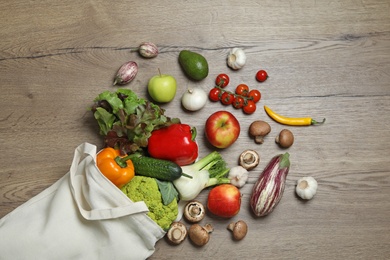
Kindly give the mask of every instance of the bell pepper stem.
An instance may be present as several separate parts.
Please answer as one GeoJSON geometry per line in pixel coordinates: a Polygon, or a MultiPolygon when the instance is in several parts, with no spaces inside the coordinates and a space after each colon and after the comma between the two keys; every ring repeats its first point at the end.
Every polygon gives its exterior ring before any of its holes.
{"type": "Polygon", "coordinates": [[[191,140],[194,141],[197,135],[197,132],[196,127],[192,127],[191,130],[191,140]]]}
{"type": "Polygon", "coordinates": [[[130,160],[135,157],[139,157],[141,155],[137,154],[131,154],[129,155],[128,155],[124,157],[117,156],[115,159],[116,163],[121,167],[123,168],[127,167],[127,161],[130,160]]]}
{"type": "Polygon", "coordinates": [[[129,159],[125,160],[123,160],[127,157],[123,158],[120,158],[122,157],[118,156],[114,159],[115,161],[121,168],[125,168],[127,167],[127,163],[125,162],[129,159]]]}

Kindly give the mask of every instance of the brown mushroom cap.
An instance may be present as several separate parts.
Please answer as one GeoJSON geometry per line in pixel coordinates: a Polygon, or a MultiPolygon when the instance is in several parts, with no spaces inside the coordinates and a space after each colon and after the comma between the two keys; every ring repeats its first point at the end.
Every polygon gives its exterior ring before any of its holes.
{"type": "Polygon", "coordinates": [[[193,224],[190,228],[188,232],[190,238],[193,243],[198,246],[202,246],[208,243],[210,237],[209,232],[210,234],[213,230],[213,227],[209,224],[203,227],[201,225],[197,224],[193,224]]]}
{"type": "Polygon", "coordinates": [[[233,237],[235,240],[239,240],[243,239],[246,235],[248,230],[247,224],[244,221],[240,220],[236,222],[234,222],[229,224],[227,228],[233,233],[233,237]]]}
{"type": "Polygon", "coordinates": [[[293,133],[289,130],[287,129],[283,129],[276,138],[275,141],[277,143],[283,148],[289,148],[294,142],[294,137],[293,133]]]}
{"type": "Polygon", "coordinates": [[[180,244],[183,240],[184,241],[187,235],[187,230],[184,224],[180,222],[173,222],[171,225],[171,226],[167,233],[167,237],[170,242],[176,245],[180,244]]]}
{"type": "Polygon", "coordinates": [[[184,215],[187,220],[193,223],[201,221],[204,218],[205,214],[205,209],[203,205],[203,204],[198,201],[194,200],[187,203],[184,210],[184,215]]]}
{"type": "Polygon", "coordinates": [[[266,122],[261,120],[257,120],[253,122],[252,122],[249,128],[249,132],[254,138],[255,136],[255,142],[259,144],[262,144],[264,141],[264,137],[270,133],[271,129],[270,125],[266,122]]]}

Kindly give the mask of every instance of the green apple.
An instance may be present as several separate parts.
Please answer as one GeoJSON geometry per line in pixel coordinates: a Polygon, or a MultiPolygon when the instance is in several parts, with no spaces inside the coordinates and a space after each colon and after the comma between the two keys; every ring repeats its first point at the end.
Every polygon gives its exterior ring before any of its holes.
{"type": "Polygon", "coordinates": [[[149,80],[148,85],[148,92],[152,99],[157,102],[162,103],[166,103],[172,101],[176,95],[177,85],[176,79],[172,76],[167,74],[162,74],[158,73],[160,74],[154,76],[149,80]]]}

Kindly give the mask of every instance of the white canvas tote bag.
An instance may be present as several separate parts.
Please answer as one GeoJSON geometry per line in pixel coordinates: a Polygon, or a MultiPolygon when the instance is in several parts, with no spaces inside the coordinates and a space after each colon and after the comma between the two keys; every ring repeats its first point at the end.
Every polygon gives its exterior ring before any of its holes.
{"type": "Polygon", "coordinates": [[[70,171],[54,184],[39,194],[20,206],[0,220],[0,259],[51,259],[145,259],[153,254],[155,243],[165,235],[164,231],[152,220],[146,214],[148,209],[144,202],[133,202],[119,189],[100,173],[96,165],[96,146],[85,142],[76,148],[70,171]]]}

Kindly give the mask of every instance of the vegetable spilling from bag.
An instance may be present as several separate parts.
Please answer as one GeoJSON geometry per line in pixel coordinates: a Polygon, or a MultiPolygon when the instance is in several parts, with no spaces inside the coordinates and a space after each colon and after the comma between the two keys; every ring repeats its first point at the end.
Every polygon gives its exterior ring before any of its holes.
{"type": "Polygon", "coordinates": [[[102,174],[106,177],[115,185],[119,188],[131,181],[135,174],[134,167],[132,161],[127,159],[120,156],[120,151],[109,147],[102,150],[98,153],[96,157],[97,165],[102,174]]]}
{"type": "Polygon", "coordinates": [[[195,127],[192,127],[186,124],[173,124],[167,127],[161,128],[152,132],[151,136],[148,140],[148,151],[151,157],[160,159],[169,160],[176,163],[181,166],[187,165],[193,163],[197,159],[198,155],[198,146],[195,140],[197,132],[195,127]]]}

